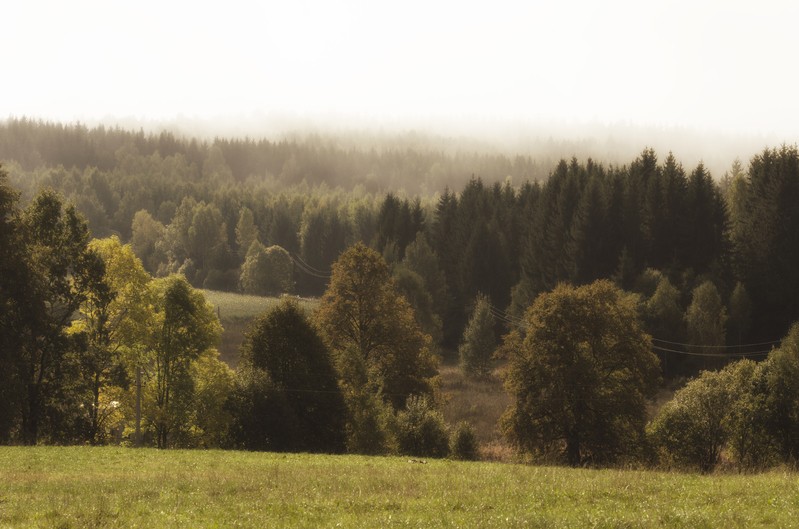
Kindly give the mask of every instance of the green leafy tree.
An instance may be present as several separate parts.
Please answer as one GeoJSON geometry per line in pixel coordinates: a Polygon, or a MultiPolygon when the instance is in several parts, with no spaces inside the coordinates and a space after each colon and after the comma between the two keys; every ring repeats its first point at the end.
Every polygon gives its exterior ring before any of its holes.
{"type": "Polygon", "coordinates": [[[229,406],[229,401],[235,390],[235,375],[232,369],[220,359],[217,351],[210,349],[204,352],[191,366],[191,377],[194,383],[193,411],[191,421],[191,425],[188,431],[188,445],[203,448],[217,448],[230,446],[230,441],[229,437],[234,418],[229,406]]]}
{"type": "Polygon", "coordinates": [[[378,253],[359,243],[346,250],[334,265],[330,285],[320,302],[317,317],[322,330],[336,352],[353,345],[365,361],[370,372],[370,383],[376,384],[395,408],[401,408],[409,395],[416,394],[431,394],[437,365],[429,350],[429,337],[420,330],[409,304],[397,291],[386,264],[378,253]]]}
{"type": "MultiPolygon", "coordinates": [[[[680,304],[681,295],[678,289],[674,287],[667,277],[661,275],[656,288],[643,307],[643,311],[647,329],[654,337],[671,342],[683,342],[686,337],[684,312],[680,304]]],[[[661,355],[661,364],[663,375],[669,377],[685,371],[686,365],[682,358],[675,358],[670,352],[664,351],[661,355]]]]}
{"type": "Polygon", "coordinates": [[[241,269],[240,284],[242,291],[249,294],[274,296],[292,291],[293,284],[292,277],[292,259],[288,252],[279,246],[273,246],[266,248],[255,239],[251,245],[241,269]]]}
{"type": "Polygon", "coordinates": [[[774,440],[780,459],[785,462],[793,464],[799,461],[799,323],[794,323],[778,348],[770,353],[763,372],[766,387],[765,406],[766,411],[767,428],[774,440]]]}
{"type": "Polygon", "coordinates": [[[645,304],[645,311],[647,323],[653,335],[672,341],[681,341],[685,335],[684,313],[680,305],[680,291],[674,287],[667,277],[662,276],[658,282],[655,291],[645,304]]]}
{"type": "Polygon", "coordinates": [[[370,371],[366,361],[355,346],[350,345],[346,349],[336,352],[335,357],[336,368],[339,375],[339,384],[347,406],[346,441],[347,451],[351,453],[368,454],[377,454],[394,452],[396,443],[393,435],[395,416],[391,403],[385,400],[379,388],[375,388],[375,383],[370,381],[370,371]]]}
{"type": "Polygon", "coordinates": [[[461,367],[466,374],[472,376],[485,376],[490,373],[492,356],[496,347],[496,340],[494,332],[494,318],[491,311],[491,303],[487,296],[477,295],[470,320],[464,332],[463,341],[458,349],[461,367]]]}
{"type": "Polygon", "coordinates": [[[166,278],[154,280],[152,285],[155,302],[153,308],[148,360],[144,374],[149,380],[146,390],[146,402],[144,414],[154,434],[156,446],[166,448],[175,444],[177,439],[184,437],[191,426],[191,416],[194,404],[195,386],[191,371],[193,363],[215,346],[221,334],[221,326],[212,307],[206,300],[201,291],[193,289],[183,276],[175,275],[166,278]]]}
{"type": "Polygon", "coordinates": [[[727,424],[729,436],[727,445],[731,455],[738,467],[743,470],[756,470],[765,468],[778,460],[778,448],[776,439],[769,429],[770,408],[768,383],[766,377],[770,363],[766,361],[757,364],[750,360],[742,360],[733,364],[736,393],[731,396],[733,404],[727,404],[728,413],[727,424]]]}
{"type": "Polygon", "coordinates": [[[157,273],[160,265],[166,260],[166,256],[163,251],[163,244],[162,242],[166,228],[158,221],[153,218],[147,210],[140,210],[134,215],[131,227],[132,235],[130,243],[134,252],[141,260],[146,270],[152,274],[157,273]]]}
{"type": "Polygon", "coordinates": [[[608,281],[603,280],[581,287],[559,285],[552,292],[540,295],[526,313],[524,336],[514,332],[504,346],[509,362],[506,386],[514,402],[501,418],[504,434],[521,450],[535,454],[554,454],[565,459],[570,465],[615,461],[624,456],[635,456],[642,444],[647,401],[654,393],[658,377],[658,359],[651,351],[651,342],[638,319],[637,297],[620,290],[608,281]]]}
{"type": "Polygon", "coordinates": [[[115,413],[114,409],[101,407],[102,395],[111,386],[127,386],[126,365],[136,361],[135,357],[146,335],[149,322],[149,276],[129,245],[123,245],[115,235],[107,239],[94,240],[88,245],[95,258],[85,290],[85,298],[79,308],[78,317],[71,322],[70,332],[86,335],[86,351],[80,355],[80,375],[88,389],[86,401],[82,408],[88,411],[89,421],[87,440],[93,443],[103,442],[107,436],[106,419],[115,413]]]}
{"type": "Polygon", "coordinates": [[[429,293],[432,299],[434,313],[441,317],[447,309],[449,296],[446,279],[440,265],[438,257],[423,232],[418,232],[415,240],[408,245],[405,250],[405,256],[402,262],[404,266],[418,275],[423,280],[425,288],[429,293]]]}
{"type": "Polygon", "coordinates": [[[737,447],[740,457],[746,457],[746,452],[751,449],[749,440],[752,433],[742,428],[744,406],[748,399],[747,387],[754,371],[754,364],[750,361],[742,361],[728,366],[720,371],[705,371],[676,393],[673,399],[663,407],[648,428],[648,434],[658,454],[661,464],[709,472],[719,463],[722,452],[730,440],[733,429],[734,413],[739,413],[737,420],[739,421],[737,447]]]}
{"type": "Polygon", "coordinates": [[[236,240],[239,258],[243,260],[247,253],[253,242],[259,240],[259,233],[258,228],[255,224],[252,211],[246,207],[242,207],[239,214],[239,218],[235,229],[236,235],[236,240]]]}
{"type": "Polygon", "coordinates": [[[249,332],[241,350],[237,426],[239,441],[245,448],[338,453],[345,449],[344,431],[346,416],[346,407],[337,383],[337,375],[330,352],[318,333],[295,302],[287,299],[260,317],[249,332]]]}
{"type": "Polygon", "coordinates": [[[752,311],[751,300],[746,288],[743,283],[738,282],[730,296],[729,305],[727,326],[728,342],[737,345],[743,344],[745,339],[748,338],[752,322],[752,311]]]}
{"type": "MultiPolygon", "coordinates": [[[[192,223],[193,213],[197,203],[195,199],[190,196],[186,196],[181,200],[180,204],[176,209],[171,221],[165,228],[162,246],[169,262],[168,266],[164,269],[172,272],[177,271],[190,256],[190,247],[188,237],[189,230],[192,223]]],[[[190,282],[196,279],[192,276],[187,276],[190,282]]]]}
{"type": "Polygon", "coordinates": [[[224,154],[219,145],[215,144],[209,148],[206,158],[202,163],[202,174],[204,178],[210,181],[228,181],[232,180],[232,171],[226,162],[224,154]]]}
{"type": "Polygon", "coordinates": [[[717,289],[711,281],[705,281],[692,291],[692,300],[685,314],[688,338],[691,344],[695,344],[694,352],[708,352],[707,348],[701,346],[724,346],[726,338],[726,329],[727,313],[717,289]]]}
{"type": "Polygon", "coordinates": [[[30,296],[26,303],[31,303],[29,335],[25,336],[16,359],[17,368],[22,378],[24,400],[22,407],[21,438],[26,445],[38,443],[43,426],[49,429],[48,435],[53,441],[76,437],[77,404],[71,383],[76,377],[76,354],[80,346],[66,331],[76,310],[84,299],[81,283],[92,260],[87,251],[88,227],[73,206],[65,206],[58,195],[47,190],[38,195],[23,214],[22,223],[31,283],[30,296]]]}
{"type": "Polygon", "coordinates": [[[419,325],[424,332],[430,336],[434,345],[440,344],[442,337],[442,324],[441,319],[435,311],[433,298],[427,290],[423,278],[400,263],[394,266],[392,274],[398,290],[410,304],[419,325]]]}
{"type": "Polygon", "coordinates": [[[36,305],[32,297],[30,271],[18,204],[18,195],[8,183],[8,174],[0,166],[0,249],[0,331],[0,365],[4,366],[0,371],[0,443],[11,442],[12,432],[16,430],[21,417],[20,413],[24,399],[23,355],[20,354],[26,338],[32,337],[30,326],[33,322],[34,312],[36,305]]]}
{"type": "Polygon", "coordinates": [[[194,261],[198,274],[194,284],[202,285],[211,270],[222,270],[226,268],[229,251],[226,224],[220,210],[213,204],[200,203],[194,208],[191,224],[188,229],[187,242],[188,257],[194,261]]]}

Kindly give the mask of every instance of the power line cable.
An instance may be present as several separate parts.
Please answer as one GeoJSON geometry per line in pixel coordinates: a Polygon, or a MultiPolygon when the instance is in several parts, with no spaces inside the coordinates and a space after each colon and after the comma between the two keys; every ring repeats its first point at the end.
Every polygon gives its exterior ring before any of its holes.
{"type": "Polygon", "coordinates": [[[734,353],[706,353],[686,351],[679,350],[661,347],[654,345],[651,348],[656,351],[672,353],[690,356],[710,357],[717,358],[742,357],[770,354],[771,350],[765,350],[748,352],[734,353]]]}
{"type": "Polygon", "coordinates": [[[686,347],[690,347],[714,349],[739,349],[749,347],[756,347],[781,343],[781,340],[777,340],[766,342],[755,343],[735,345],[710,345],[690,344],[665,340],[653,337],[652,338],[653,341],[660,342],[666,344],[686,347]]]}
{"type": "MultiPolygon", "coordinates": [[[[707,353],[682,350],[660,346],[656,344],[651,345],[653,350],[690,356],[696,356],[722,358],[727,357],[741,357],[765,355],[771,352],[771,348],[767,350],[745,351],[740,350],[749,347],[761,347],[767,345],[779,344],[782,340],[736,345],[729,345],[721,346],[690,344],[665,340],[653,337],[652,341],[689,348],[725,349],[725,351],[715,353],[709,352],[707,353]],[[735,348],[736,352],[728,351],[735,348]]],[[[490,305],[490,311],[493,317],[501,322],[523,328],[528,328],[527,324],[521,319],[514,318],[492,305],[490,305]]]]}
{"type": "Polygon", "coordinates": [[[291,258],[298,260],[302,265],[306,269],[315,273],[323,275],[330,277],[332,275],[331,271],[323,271],[316,268],[310,265],[306,262],[297,254],[290,254],[291,258]]]}
{"type": "Polygon", "coordinates": [[[330,274],[325,274],[306,267],[302,262],[298,260],[290,253],[290,257],[299,270],[310,276],[322,279],[329,279],[333,276],[330,274]]]}

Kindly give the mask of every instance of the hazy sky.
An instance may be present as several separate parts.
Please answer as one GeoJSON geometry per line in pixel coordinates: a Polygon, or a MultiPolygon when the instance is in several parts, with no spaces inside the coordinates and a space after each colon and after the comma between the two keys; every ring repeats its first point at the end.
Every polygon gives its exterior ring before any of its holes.
{"type": "Polygon", "coordinates": [[[50,119],[92,121],[110,116],[155,119],[252,116],[257,111],[291,116],[389,120],[446,119],[623,123],[688,127],[702,130],[777,135],[790,143],[799,140],[799,2],[764,0],[742,2],[687,0],[665,1],[576,0],[452,2],[421,1],[287,0],[262,2],[231,0],[212,2],[152,0],[121,1],[111,0],[28,0],[9,2],[3,8],[3,26],[0,32],[0,118],[25,115],[50,119]]]}

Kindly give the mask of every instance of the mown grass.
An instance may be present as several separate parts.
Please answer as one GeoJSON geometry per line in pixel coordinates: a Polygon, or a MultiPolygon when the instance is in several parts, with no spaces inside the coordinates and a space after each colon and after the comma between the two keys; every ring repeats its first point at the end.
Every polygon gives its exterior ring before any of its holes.
{"type": "Polygon", "coordinates": [[[4,447],[0,449],[0,527],[55,527],[59,528],[106,527],[210,528],[215,527],[568,527],[796,527],[799,523],[799,475],[781,471],[752,476],[738,475],[703,476],[639,471],[571,469],[490,463],[465,463],[433,460],[421,465],[404,458],[292,455],[213,451],[161,451],[143,449],[72,447],[4,447]]]}
{"type": "MultiPolygon", "coordinates": [[[[238,364],[239,349],[251,322],[256,318],[279,303],[280,297],[264,297],[208,290],[204,290],[205,297],[211,303],[218,315],[224,329],[219,347],[220,358],[234,368],[238,364]]],[[[310,314],[318,304],[318,300],[310,298],[294,298],[302,309],[310,314]]]]}

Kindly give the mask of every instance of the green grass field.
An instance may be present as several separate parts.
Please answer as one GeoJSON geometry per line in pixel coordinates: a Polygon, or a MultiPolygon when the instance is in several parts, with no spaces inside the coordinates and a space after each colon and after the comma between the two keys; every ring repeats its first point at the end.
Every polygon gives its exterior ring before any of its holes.
{"type": "MultiPolygon", "coordinates": [[[[262,314],[279,303],[280,297],[264,297],[208,290],[203,290],[206,299],[211,303],[218,315],[224,329],[219,348],[220,357],[234,368],[238,363],[239,349],[248,328],[253,319],[262,314]]],[[[317,306],[319,300],[310,298],[295,298],[301,308],[310,314],[317,306]]]]}
{"type": "MultiPolygon", "coordinates": [[[[251,319],[258,316],[267,310],[275,306],[280,301],[280,297],[265,297],[209,290],[203,290],[204,295],[217,312],[222,322],[240,319],[251,319]]],[[[299,306],[310,313],[318,305],[318,300],[310,298],[302,298],[296,297],[299,306]]]]}
{"type": "Polygon", "coordinates": [[[1,447],[0,452],[0,527],[20,528],[41,527],[68,528],[91,527],[199,528],[354,527],[683,527],[687,528],[792,527],[799,525],[799,474],[775,472],[759,475],[726,475],[706,476],[619,470],[584,470],[491,463],[466,463],[431,460],[422,465],[404,458],[292,455],[213,451],[161,451],[145,449],[72,447],[1,447]]]}

